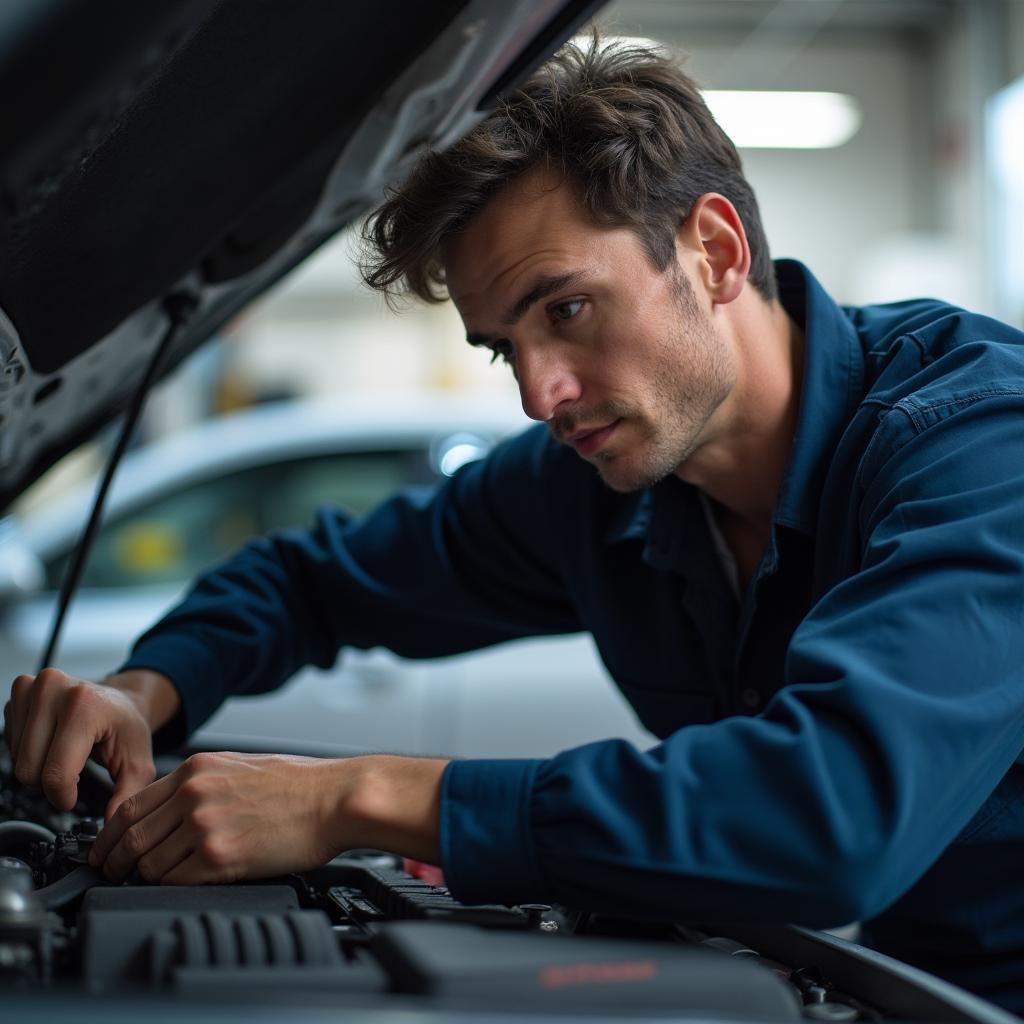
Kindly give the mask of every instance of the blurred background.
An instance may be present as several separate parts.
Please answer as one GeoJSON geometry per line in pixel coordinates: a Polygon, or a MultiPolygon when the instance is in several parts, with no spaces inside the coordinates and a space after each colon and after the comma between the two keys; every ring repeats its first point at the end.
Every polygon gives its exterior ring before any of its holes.
{"type": "MultiPolygon", "coordinates": [[[[737,143],[760,203],[773,255],[801,258],[840,302],[857,304],[931,294],[1024,326],[1024,42],[1024,0],[617,0],[599,19],[610,33],[653,39],[671,47],[706,91],[713,110],[737,143]]],[[[399,483],[434,480],[486,450],[496,437],[525,423],[510,373],[465,343],[461,324],[451,306],[411,306],[397,314],[361,284],[353,262],[357,239],[351,233],[333,241],[225,329],[153,393],[136,441],[136,460],[125,465],[66,635],[60,665],[95,677],[113,669],[130,640],[181,590],[190,576],[253,532],[306,523],[318,503],[330,500],[362,510],[399,483]]],[[[571,646],[550,641],[423,668],[354,655],[347,659],[348,684],[309,673],[303,698],[260,698],[213,723],[234,736],[277,733],[426,752],[536,755],[612,732],[645,739],[610,686],[594,698],[593,677],[602,672],[586,639],[571,646]],[[346,730],[337,729],[338,709],[345,711],[346,730]]],[[[110,444],[110,431],[58,464],[13,509],[25,532],[16,545],[15,598],[0,602],[0,646],[6,663],[24,672],[44,642],[56,589],[91,496],[91,482],[110,444]]]]}

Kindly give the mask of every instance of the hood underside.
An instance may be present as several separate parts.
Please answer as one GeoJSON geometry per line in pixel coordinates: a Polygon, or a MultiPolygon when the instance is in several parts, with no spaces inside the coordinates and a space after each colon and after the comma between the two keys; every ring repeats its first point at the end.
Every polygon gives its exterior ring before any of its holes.
{"type": "Polygon", "coordinates": [[[402,0],[384,5],[298,0],[104,0],[7,0],[0,11],[0,94],[5,97],[4,157],[0,169],[0,510],[48,466],[123,409],[169,322],[161,301],[170,294],[185,294],[197,311],[175,340],[161,371],[168,372],[235,312],[380,199],[385,185],[402,177],[425,148],[444,148],[472,127],[502,90],[516,83],[573,32],[598,3],[551,0],[402,0]]]}

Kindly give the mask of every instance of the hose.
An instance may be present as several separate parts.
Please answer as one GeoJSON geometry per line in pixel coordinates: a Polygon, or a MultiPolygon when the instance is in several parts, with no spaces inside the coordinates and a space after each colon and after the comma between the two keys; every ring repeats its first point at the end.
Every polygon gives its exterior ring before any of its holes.
{"type": "Polygon", "coordinates": [[[39,841],[53,842],[56,838],[55,833],[48,828],[28,821],[13,820],[0,823],[0,855],[24,842],[39,841]]]}
{"type": "Polygon", "coordinates": [[[47,910],[54,910],[71,902],[94,886],[110,884],[98,871],[87,865],[81,865],[59,880],[35,891],[35,895],[47,910]]]}

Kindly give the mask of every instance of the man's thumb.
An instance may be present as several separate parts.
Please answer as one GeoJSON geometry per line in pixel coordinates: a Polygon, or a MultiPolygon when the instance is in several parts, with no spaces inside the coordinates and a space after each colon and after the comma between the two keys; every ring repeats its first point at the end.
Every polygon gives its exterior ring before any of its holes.
{"type": "Polygon", "coordinates": [[[120,805],[127,797],[131,795],[131,790],[126,786],[118,786],[108,801],[105,812],[105,820],[109,822],[120,805]]]}
{"type": "Polygon", "coordinates": [[[154,772],[150,769],[123,770],[114,782],[114,790],[106,806],[105,818],[108,822],[124,800],[145,788],[153,780],[154,772]]]}

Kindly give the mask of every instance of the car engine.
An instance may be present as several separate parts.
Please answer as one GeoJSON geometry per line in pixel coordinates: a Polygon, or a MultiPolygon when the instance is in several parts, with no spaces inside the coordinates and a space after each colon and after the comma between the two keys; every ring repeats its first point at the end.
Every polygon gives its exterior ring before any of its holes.
{"type": "Polygon", "coordinates": [[[573,1015],[636,1019],[665,1017],[840,1021],[902,1019],[1002,1020],[1001,1012],[965,994],[959,1003],[850,942],[797,929],[734,929],[603,917],[559,906],[463,905],[435,880],[419,876],[398,858],[376,851],[351,851],[314,871],[251,883],[215,886],[112,885],[86,863],[106,796],[100,784],[83,773],[76,811],[65,815],[15,782],[6,751],[0,757],[0,990],[0,999],[28,1009],[49,998],[138,999],[231,1002],[231,1006],[288,1006],[291,1020],[301,1006],[438,1012],[573,1015]]]}

